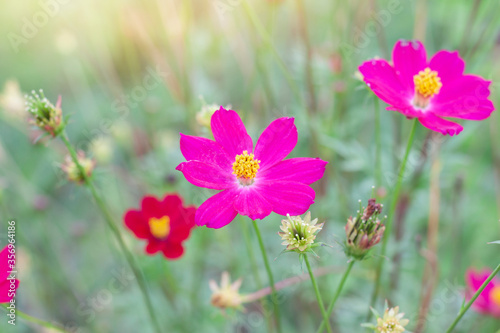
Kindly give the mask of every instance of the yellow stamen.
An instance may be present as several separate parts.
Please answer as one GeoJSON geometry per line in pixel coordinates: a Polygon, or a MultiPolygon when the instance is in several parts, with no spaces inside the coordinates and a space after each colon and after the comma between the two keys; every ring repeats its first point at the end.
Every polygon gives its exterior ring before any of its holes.
{"type": "Polygon", "coordinates": [[[492,300],[496,305],[500,306],[500,286],[495,286],[490,292],[490,296],[492,300]]]}
{"type": "Polygon", "coordinates": [[[169,235],[170,231],[170,220],[169,216],[164,216],[160,218],[150,218],[149,220],[149,224],[150,230],[153,236],[159,239],[161,239],[165,238],[169,235]]]}
{"type": "Polygon", "coordinates": [[[236,156],[235,161],[233,164],[233,174],[237,177],[241,179],[242,178],[246,180],[252,180],[256,176],[258,169],[259,171],[260,165],[259,167],[260,160],[254,159],[254,154],[248,154],[248,151],[244,150],[242,154],[236,156]]]}
{"type": "Polygon", "coordinates": [[[415,86],[415,90],[421,95],[426,98],[430,98],[439,92],[442,86],[441,80],[438,75],[437,71],[431,71],[431,69],[427,67],[425,70],[421,71],[416,75],[413,78],[415,86]]]}

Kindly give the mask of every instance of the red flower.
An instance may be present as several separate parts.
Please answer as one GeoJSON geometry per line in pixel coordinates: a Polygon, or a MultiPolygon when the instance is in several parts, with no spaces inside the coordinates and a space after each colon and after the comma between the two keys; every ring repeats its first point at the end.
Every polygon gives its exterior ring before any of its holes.
{"type": "Polygon", "coordinates": [[[150,255],[162,250],[164,256],[169,259],[177,259],[182,256],[184,250],[181,243],[188,238],[191,230],[195,224],[194,220],[196,209],[194,206],[184,207],[182,203],[182,198],[175,194],[168,195],[161,201],[151,196],[145,196],[142,201],[140,210],[131,210],[127,211],[124,217],[124,223],[135,235],[138,239],[147,239],[148,243],[145,250],[150,255]]]}
{"type": "Polygon", "coordinates": [[[11,266],[15,266],[15,260],[9,250],[7,245],[0,253],[0,303],[9,303],[13,298],[16,290],[19,284],[19,280],[15,279],[8,279],[12,270],[11,266]],[[9,259],[9,255],[11,256],[9,259]]]}

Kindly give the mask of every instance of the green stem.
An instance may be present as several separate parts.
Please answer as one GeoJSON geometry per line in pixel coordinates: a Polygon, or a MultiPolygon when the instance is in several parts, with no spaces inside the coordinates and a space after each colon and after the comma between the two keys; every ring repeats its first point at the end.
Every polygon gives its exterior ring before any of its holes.
{"type": "MultiPolygon", "coordinates": [[[[258,290],[262,289],[262,282],[259,275],[258,267],[257,263],[251,242],[250,235],[248,231],[248,227],[246,223],[242,223],[243,234],[249,258],[253,273],[256,286],[258,290]]],[[[264,316],[266,319],[267,328],[270,333],[272,330],[272,324],[271,319],[268,312],[263,300],[261,300],[261,303],[264,316]]]]}
{"type": "Polygon", "coordinates": [[[379,188],[382,184],[382,178],[381,155],[381,138],[380,117],[379,98],[375,95],[373,95],[374,99],[375,117],[375,146],[376,144],[375,151],[375,182],[376,188],[379,188]]]}
{"type": "Polygon", "coordinates": [[[498,273],[500,270],[500,263],[481,286],[471,299],[461,310],[456,318],[450,326],[446,332],[447,333],[451,333],[461,319],[471,306],[474,302],[479,296],[489,283],[498,273]]]}
{"type": "MultiPolygon", "coordinates": [[[[416,127],[418,120],[415,118],[413,122],[408,140],[404,157],[401,165],[399,170],[393,194],[390,208],[387,220],[385,234],[382,241],[382,245],[380,257],[377,267],[376,272],[376,278],[375,285],[370,304],[372,307],[377,300],[379,291],[380,290],[381,276],[382,271],[385,260],[385,257],[388,241],[391,235],[391,231],[395,213],[399,197],[399,193],[402,185],[402,181],[411,147],[413,143],[415,132],[416,127]]],[[[371,311],[367,318],[369,319],[371,316],[371,311]]]]}
{"type": "MultiPolygon", "coordinates": [[[[44,320],[33,317],[21,311],[16,309],[16,316],[18,316],[29,322],[48,328],[61,332],[68,333],[63,327],[56,325],[44,320]]],[[[9,313],[9,309],[7,309],[7,305],[3,304],[2,303],[2,307],[9,313]]]]}
{"type": "MultiPolygon", "coordinates": [[[[333,299],[328,308],[326,312],[327,312],[328,317],[330,317],[333,311],[336,302],[340,295],[348,276],[356,260],[352,260],[349,264],[346,271],[345,272],[337,289],[333,299]]],[[[319,333],[323,332],[325,324],[325,321],[323,321],[317,331],[317,333],[319,333]]]]}
{"type": "Polygon", "coordinates": [[[316,296],[317,300],[321,313],[323,317],[323,322],[326,323],[326,328],[328,333],[332,333],[330,323],[328,319],[329,317],[324,307],[324,305],[318,286],[308,258],[307,254],[303,255],[311,280],[316,296]]]}
{"type": "Polygon", "coordinates": [[[126,245],[118,228],[115,224],[112,217],[103,200],[97,192],[93,183],[84,170],[78,159],[77,154],[70,142],[65,131],[63,131],[60,136],[67,148],[73,160],[84,180],[85,184],[89,189],[97,205],[101,211],[108,226],[111,230],[117,241],[125,257],[127,262],[136,278],[144,299],[145,304],[155,331],[159,333],[162,331],[161,330],[154,312],[151,300],[149,295],[147,286],[142,272],[138,266],[132,254],[126,245]]]}
{"type": "Polygon", "coordinates": [[[254,227],[262,254],[268,276],[270,286],[271,290],[271,295],[274,308],[276,323],[278,332],[281,332],[280,314],[279,310],[279,306],[277,296],[277,292],[275,286],[273,275],[271,269],[267,255],[261,235],[256,221],[252,219],[252,223],[254,227]]]}

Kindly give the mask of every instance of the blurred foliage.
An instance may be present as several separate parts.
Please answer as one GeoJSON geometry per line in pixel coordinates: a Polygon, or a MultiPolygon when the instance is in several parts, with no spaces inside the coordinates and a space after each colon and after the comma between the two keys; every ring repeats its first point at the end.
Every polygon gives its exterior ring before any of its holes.
{"type": "MultiPolygon", "coordinates": [[[[354,76],[361,61],[377,56],[388,58],[396,39],[422,36],[430,55],[440,49],[457,49],[467,62],[466,71],[492,80],[492,100],[499,104],[496,78],[500,72],[498,38],[500,9],[497,1],[446,0],[438,1],[385,0],[315,1],[153,0],[149,1],[115,0],[3,1],[0,7],[0,55],[0,85],[15,79],[23,91],[42,88],[54,103],[61,94],[63,113],[71,115],[67,130],[76,147],[92,153],[98,164],[94,177],[119,224],[126,208],[137,207],[143,194],[161,195],[178,191],[188,203],[200,204],[213,192],[193,187],[174,169],[183,159],[178,147],[179,132],[195,135],[209,135],[194,118],[205,102],[231,106],[241,114],[254,139],[276,116],[295,116],[300,140],[292,156],[319,156],[330,162],[325,179],[315,186],[318,196],[311,213],[327,224],[317,238],[335,247],[320,249],[313,266],[334,266],[335,274],[317,278],[326,301],[331,298],[347,261],[336,241],[343,241],[345,220],[356,211],[358,199],[367,200],[375,183],[373,166],[375,158],[373,94],[354,76]],[[248,8],[255,12],[265,34],[252,21],[248,8]]],[[[136,282],[127,283],[128,269],[85,188],[66,182],[59,167],[67,153],[59,140],[33,142],[37,135],[23,117],[4,106],[0,116],[0,178],[1,226],[6,231],[8,218],[17,220],[19,288],[17,298],[19,310],[64,325],[71,332],[148,332],[150,328],[136,282]],[[108,286],[117,274],[124,279],[123,287],[111,294],[108,286]]],[[[464,273],[467,267],[495,266],[498,260],[498,248],[486,243],[500,238],[500,182],[499,119],[496,111],[490,119],[480,122],[464,121],[464,130],[458,137],[439,138],[440,194],[439,281],[429,313],[426,332],[442,333],[457,313],[463,299],[464,273]]],[[[242,293],[254,292],[259,286],[251,274],[244,234],[249,232],[251,245],[259,253],[247,218],[239,218],[223,230],[196,229],[186,244],[186,254],[180,261],[168,262],[159,255],[150,258],[143,253],[144,244],[122,229],[149,281],[157,314],[167,332],[263,332],[267,330],[257,303],[247,306],[247,312],[223,314],[209,305],[208,279],[219,280],[221,272],[228,270],[234,278],[243,277],[242,293]]],[[[429,207],[429,159],[423,154],[428,130],[419,125],[403,189],[408,204],[398,243],[390,242],[389,255],[401,254],[397,288],[388,284],[395,274],[384,274],[384,290],[390,290],[391,299],[411,320],[416,318],[420,300],[429,207]]],[[[372,289],[374,259],[357,264],[336,308],[334,319],[337,332],[360,332],[372,289]]],[[[382,111],[382,165],[386,207],[411,123],[398,113],[382,111]]],[[[321,320],[310,284],[305,282],[282,291],[282,311],[285,331],[312,332],[321,320]]],[[[279,216],[273,214],[260,223],[277,280],[304,273],[296,255],[280,255],[279,216]]],[[[455,332],[492,332],[500,322],[471,312],[467,314],[455,332]]],[[[41,331],[18,318],[16,332],[41,331]]],[[[259,255],[257,259],[262,282],[267,280],[259,255]]],[[[4,320],[0,320],[0,331],[12,329],[4,320]]],[[[0,244],[6,244],[6,233],[0,232],[0,244]]]]}

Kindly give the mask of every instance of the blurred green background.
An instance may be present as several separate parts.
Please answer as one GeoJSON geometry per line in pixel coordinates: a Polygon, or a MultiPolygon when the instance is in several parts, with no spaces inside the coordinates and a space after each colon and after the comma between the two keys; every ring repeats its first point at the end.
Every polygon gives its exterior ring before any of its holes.
{"type": "MultiPolygon", "coordinates": [[[[150,332],[150,326],[137,285],[86,189],[66,181],[59,167],[67,153],[60,140],[33,141],[39,134],[28,125],[20,92],[42,89],[54,103],[61,94],[63,113],[71,116],[67,130],[73,143],[98,160],[93,178],[121,227],[124,211],[138,206],[142,195],[180,192],[186,203],[199,205],[213,193],[190,185],[175,168],[183,159],[178,147],[179,133],[208,136],[208,132],[195,119],[204,104],[229,105],[242,116],[254,140],[271,120],[281,116],[295,116],[300,140],[292,156],[320,157],[330,162],[324,179],[316,184],[317,199],[311,213],[327,224],[318,239],[334,246],[320,249],[313,266],[331,268],[332,274],[318,278],[325,300],[330,300],[347,262],[338,243],[343,241],[345,220],[358,209],[358,198],[366,202],[375,184],[374,95],[354,76],[360,63],[376,56],[388,58],[396,40],[417,37],[424,41],[429,55],[441,49],[458,50],[467,63],[466,71],[493,81],[491,99],[498,105],[500,3],[496,1],[445,0],[441,1],[378,0],[337,1],[151,0],[147,1],[117,0],[3,1],[0,5],[0,84],[3,88],[0,111],[0,245],[7,245],[7,220],[16,219],[20,287],[16,298],[19,310],[61,325],[71,332],[150,332]],[[123,288],[109,292],[109,282],[120,275],[123,288]]],[[[412,320],[408,329],[413,330],[423,292],[424,267],[429,260],[437,265],[431,276],[437,279],[424,332],[442,333],[457,314],[463,299],[465,269],[498,265],[498,246],[485,244],[500,238],[500,183],[499,118],[496,112],[483,122],[465,121],[463,132],[454,138],[430,135],[427,129],[418,125],[396,221],[397,240],[389,243],[389,259],[384,276],[384,294],[412,320]],[[427,231],[431,198],[431,166],[439,180],[432,190],[439,200],[439,223],[438,254],[428,254],[427,231]]],[[[143,253],[144,244],[122,228],[128,244],[133,249],[148,280],[157,313],[166,332],[266,332],[266,326],[258,303],[246,305],[246,312],[222,312],[210,305],[209,279],[219,280],[222,272],[228,270],[233,278],[244,277],[241,293],[252,293],[260,286],[253,276],[247,246],[254,248],[262,286],[268,283],[249,219],[238,217],[233,224],[218,230],[197,228],[185,244],[186,254],[180,261],[167,262],[161,255],[150,257],[143,253]]],[[[375,259],[356,264],[334,314],[335,332],[361,332],[373,286],[375,259]]],[[[398,113],[381,110],[383,176],[379,193],[386,208],[411,124],[398,113]]],[[[306,281],[281,291],[283,325],[288,332],[314,332],[321,317],[310,283],[306,281]]],[[[294,254],[279,255],[283,248],[278,234],[281,217],[273,214],[260,223],[276,279],[307,273],[294,254]]],[[[455,332],[494,332],[500,328],[500,321],[469,311],[455,332]]],[[[15,329],[0,319],[1,332],[50,332],[18,318],[15,329]]],[[[383,312],[383,298],[376,307],[383,312]]]]}

